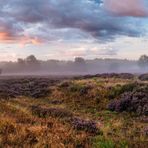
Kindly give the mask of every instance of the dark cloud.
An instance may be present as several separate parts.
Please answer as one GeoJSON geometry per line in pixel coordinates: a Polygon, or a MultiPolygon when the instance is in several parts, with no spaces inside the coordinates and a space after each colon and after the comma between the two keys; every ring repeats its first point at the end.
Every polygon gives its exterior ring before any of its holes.
{"type": "MultiPolygon", "coordinates": [[[[83,34],[80,32],[85,32],[97,39],[100,39],[106,41],[114,38],[118,35],[138,36],[139,32],[137,29],[133,29],[132,21],[128,21],[124,18],[110,16],[104,9],[101,4],[102,4],[102,0],[4,0],[0,0],[0,32],[6,32],[9,39],[13,40],[25,38],[26,39],[27,37],[32,40],[44,40],[42,41],[56,39],[54,32],[55,30],[66,29],[70,29],[73,31],[79,30],[79,34],[83,34]]],[[[67,30],[64,32],[67,33],[67,30]]],[[[64,38],[64,36],[61,37],[64,38]]]]}
{"type": "Polygon", "coordinates": [[[146,7],[144,5],[144,0],[104,0],[105,6],[106,9],[112,13],[116,15],[122,16],[126,16],[141,17],[148,17],[148,10],[146,10],[146,7]]]}

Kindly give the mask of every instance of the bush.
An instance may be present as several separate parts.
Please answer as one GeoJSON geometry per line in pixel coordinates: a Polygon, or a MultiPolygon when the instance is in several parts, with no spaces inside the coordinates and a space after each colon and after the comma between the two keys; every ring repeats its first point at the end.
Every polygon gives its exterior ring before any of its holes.
{"type": "Polygon", "coordinates": [[[69,87],[69,91],[72,92],[77,92],[82,96],[88,94],[88,92],[91,88],[91,86],[80,85],[78,84],[73,84],[73,85],[69,87]]]}
{"type": "Polygon", "coordinates": [[[79,130],[83,130],[90,133],[95,134],[99,134],[100,132],[100,131],[97,127],[96,123],[93,121],[89,121],[77,118],[73,118],[72,124],[74,128],[75,129],[79,130]]]}
{"type": "Polygon", "coordinates": [[[29,78],[25,78],[23,79],[18,79],[4,80],[0,80],[0,97],[3,98],[15,98],[21,96],[31,97],[36,98],[46,97],[50,92],[49,86],[50,86],[56,83],[56,81],[45,79],[41,79],[35,78],[33,79],[29,78]]]}
{"type": "Polygon", "coordinates": [[[139,76],[139,79],[142,81],[148,81],[148,74],[143,74],[139,76]]]}
{"type": "Polygon", "coordinates": [[[72,84],[72,82],[66,81],[64,82],[63,82],[58,86],[61,88],[67,88],[71,86],[72,84]]]}
{"type": "Polygon", "coordinates": [[[111,99],[113,99],[117,97],[123,93],[125,92],[129,92],[134,90],[138,85],[137,83],[131,83],[121,86],[119,85],[115,87],[111,88],[111,90],[109,90],[108,98],[111,99]]]}
{"type": "Polygon", "coordinates": [[[119,100],[115,100],[110,103],[109,102],[108,108],[109,110],[119,112],[127,111],[128,112],[134,112],[138,114],[139,115],[148,115],[148,86],[140,86],[142,87],[138,88],[137,89],[130,92],[123,93],[120,97],[120,99],[119,100]]]}
{"type": "Polygon", "coordinates": [[[106,73],[102,74],[99,74],[95,75],[96,77],[105,78],[114,78],[127,79],[133,79],[134,77],[134,75],[129,73],[119,73],[121,74],[113,73],[106,73]]]}
{"type": "Polygon", "coordinates": [[[31,109],[33,114],[39,116],[37,117],[45,118],[50,116],[53,117],[64,118],[68,117],[72,117],[73,115],[73,114],[65,109],[59,108],[42,108],[38,106],[31,106],[31,109]]]}

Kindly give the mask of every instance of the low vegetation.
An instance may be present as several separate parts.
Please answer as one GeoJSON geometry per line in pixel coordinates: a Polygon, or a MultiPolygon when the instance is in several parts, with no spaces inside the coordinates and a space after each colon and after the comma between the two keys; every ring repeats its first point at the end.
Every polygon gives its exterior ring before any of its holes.
{"type": "Polygon", "coordinates": [[[33,78],[5,78],[0,79],[0,147],[37,147],[66,148],[64,147],[73,148],[141,148],[146,148],[148,143],[148,81],[139,79],[136,76],[128,74],[105,74],[101,75],[79,77],[68,79],[33,78]]]}

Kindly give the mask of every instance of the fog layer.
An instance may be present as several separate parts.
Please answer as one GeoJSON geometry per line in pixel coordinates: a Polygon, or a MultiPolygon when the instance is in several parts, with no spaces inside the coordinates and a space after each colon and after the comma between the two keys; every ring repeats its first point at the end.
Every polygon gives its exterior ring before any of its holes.
{"type": "Polygon", "coordinates": [[[137,61],[122,59],[99,59],[87,60],[80,57],[76,57],[74,61],[69,61],[49,60],[45,61],[37,60],[35,56],[31,55],[24,59],[19,58],[16,62],[0,62],[0,73],[4,75],[84,75],[89,74],[108,73],[128,73],[144,73],[148,72],[148,56],[144,55],[140,57],[137,61]]]}

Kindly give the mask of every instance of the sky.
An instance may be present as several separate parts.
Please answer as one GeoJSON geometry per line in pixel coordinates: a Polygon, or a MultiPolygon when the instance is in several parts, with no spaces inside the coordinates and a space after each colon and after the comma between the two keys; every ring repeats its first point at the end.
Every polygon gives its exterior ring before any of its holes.
{"type": "Polygon", "coordinates": [[[101,58],[107,58],[138,59],[141,54],[148,54],[148,0],[78,0],[0,0],[0,61],[15,61],[18,57],[24,58],[32,53],[38,58],[44,60],[50,59],[69,60],[74,59],[74,57],[83,57],[88,59],[101,58]]]}

